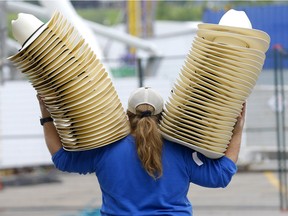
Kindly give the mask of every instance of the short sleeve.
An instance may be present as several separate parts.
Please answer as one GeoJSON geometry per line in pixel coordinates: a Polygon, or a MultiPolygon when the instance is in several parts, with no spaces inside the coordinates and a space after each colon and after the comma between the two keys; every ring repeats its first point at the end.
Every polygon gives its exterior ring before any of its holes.
{"type": "Polygon", "coordinates": [[[208,158],[201,154],[197,152],[190,152],[186,154],[186,160],[188,172],[189,174],[190,182],[201,186],[214,188],[219,187],[226,187],[229,183],[234,175],[237,171],[237,167],[234,162],[230,159],[228,157],[224,156],[218,159],[212,159],[208,158]]]}
{"type": "Polygon", "coordinates": [[[100,155],[98,150],[96,149],[84,151],[76,151],[78,152],[67,151],[62,148],[60,150],[55,153],[52,157],[52,160],[56,168],[62,171],[70,172],[74,172],[82,174],[92,173],[95,172],[96,168],[97,160],[98,160],[100,155]]]}

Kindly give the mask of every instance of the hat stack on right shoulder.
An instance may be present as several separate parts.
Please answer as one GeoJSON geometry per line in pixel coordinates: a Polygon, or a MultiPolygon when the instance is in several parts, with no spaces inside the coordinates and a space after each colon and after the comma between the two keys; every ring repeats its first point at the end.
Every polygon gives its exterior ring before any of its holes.
{"type": "Polygon", "coordinates": [[[211,158],[218,158],[224,155],[232,135],[233,127],[242,109],[243,104],[249,96],[255,85],[263,66],[265,59],[265,52],[269,49],[270,39],[269,35],[262,31],[253,29],[251,24],[245,12],[232,9],[225,13],[218,24],[199,24],[196,36],[179,75],[179,77],[174,85],[173,90],[165,107],[163,117],[160,126],[163,136],[167,139],[189,147],[211,158]]]}

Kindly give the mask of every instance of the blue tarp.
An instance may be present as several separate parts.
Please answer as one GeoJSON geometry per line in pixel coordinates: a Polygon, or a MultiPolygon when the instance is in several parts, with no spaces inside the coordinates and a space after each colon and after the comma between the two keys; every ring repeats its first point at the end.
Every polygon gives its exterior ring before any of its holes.
{"type": "MultiPolygon", "coordinates": [[[[288,4],[278,4],[276,5],[249,6],[240,6],[233,9],[237,10],[241,10],[245,11],[250,20],[252,24],[253,29],[258,29],[264,31],[269,34],[271,40],[270,47],[266,55],[267,55],[264,67],[266,69],[270,69],[274,67],[273,56],[273,47],[279,43],[285,50],[288,50],[288,4]]],[[[203,22],[208,23],[213,23],[217,24],[222,16],[226,11],[222,10],[217,10],[205,9],[203,16],[203,22]]],[[[285,62],[284,67],[288,69],[288,62],[285,62]]]]}

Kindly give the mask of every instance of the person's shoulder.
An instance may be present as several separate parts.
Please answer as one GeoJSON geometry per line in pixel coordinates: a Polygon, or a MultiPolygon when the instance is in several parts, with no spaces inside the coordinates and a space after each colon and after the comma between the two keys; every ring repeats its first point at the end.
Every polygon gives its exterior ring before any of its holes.
{"type": "Polygon", "coordinates": [[[114,142],[110,143],[109,144],[102,147],[100,147],[100,150],[104,151],[113,149],[118,148],[123,148],[124,146],[128,146],[132,143],[134,142],[134,137],[130,134],[128,134],[128,135],[114,142]]]}
{"type": "Polygon", "coordinates": [[[195,151],[194,150],[183,145],[169,140],[163,138],[164,142],[164,144],[165,148],[170,149],[174,151],[188,152],[190,153],[191,151],[191,153],[195,151]]]}
{"type": "Polygon", "coordinates": [[[120,139],[113,143],[115,145],[128,144],[133,143],[135,139],[134,138],[131,134],[129,134],[126,136],[121,139],[120,139]]]}

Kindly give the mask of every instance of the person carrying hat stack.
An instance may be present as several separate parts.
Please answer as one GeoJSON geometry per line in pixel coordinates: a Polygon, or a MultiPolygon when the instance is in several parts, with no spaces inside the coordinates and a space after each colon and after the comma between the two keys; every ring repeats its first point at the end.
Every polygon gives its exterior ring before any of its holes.
{"type": "MultiPolygon", "coordinates": [[[[63,149],[60,138],[52,121],[48,121],[43,124],[45,140],[55,165],[59,170],[83,174],[92,173],[96,174],[102,191],[103,201],[101,209],[101,215],[150,215],[173,215],[181,216],[192,215],[192,207],[187,197],[190,183],[213,188],[226,187],[237,170],[236,163],[238,157],[245,118],[245,104],[234,128],[233,135],[225,155],[219,159],[210,159],[191,149],[173,142],[162,139],[158,126],[163,108],[163,99],[153,88],[142,87],[132,92],[128,102],[127,114],[130,122],[131,134],[124,138],[107,146],[85,151],[67,151],[63,149]]],[[[42,117],[46,118],[50,116],[40,96],[38,96],[42,117]]]]}
{"type": "MultiPolygon", "coordinates": [[[[37,61],[42,59],[43,51],[34,44],[34,48],[27,52],[32,42],[36,37],[40,42],[49,32],[46,25],[39,24],[38,33],[28,40],[17,55],[10,57],[22,71],[31,74],[30,79],[40,81],[40,85],[37,81],[34,86],[36,90],[42,117],[40,121],[43,126],[45,141],[56,168],[66,172],[73,172],[81,174],[95,173],[101,188],[103,201],[101,209],[101,215],[129,215],[140,216],[163,215],[187,216],[192,215],[192,206],[187,197],[190,183],[213,188],[227,186],[238,169],[236,165],[238,157],[245,118],[246,107],[244,102],[242,111],[235,124],[231,139],[224,155],[217,159],[212,159],[192,149],[178,143],[164,139],[159,127],[163,111],[163,98],[152,88],[144,87],[137,89],[131,93],[128,103],[127,117],[123,109],[124,117],[126,121],[124,126],[128,125],[128,135],[109,144],[93,148],[69,151],[65,147],[63,140],[64,135],[60,136],[56,127],[62,119],[53,119],[59,111],[59,105],[48,107],[48,101],[57,102],[59,98],[51,93],[50,88],[52,84],[38,74],[49,72],[50,78],[55,70],[54,66],[46,72],[37,61]],[[30,54],[40,50],[38,58],[36,62],[30,54]],[[39,89],[39,85],[45,89],[39,89]]],[[[56,24],[59,18],[57,14],[48,25],[61,31],[56,24]]],[[[107,105],[106,109],[113,108],[113,103],[107,105]]],[[[56,44],[60,43],[57,38],[52,42],[56,44]]],[[[61,130],[65,129],[65,124],[61,123],[61,130]]],[[[99,84],[98,88],[104,91],[103,86],[99,84]]],[[[60,19],[62,24],[66,24],[65,20],[60,19]]],[[[55,81],[65,82],[61,79],[55,81]]],[[[61,73],[63,68],[59,66],[61,73]]],[[[69,72],[73,73],[72,68],[69,72]]],[[[96,100],[92,102],[100,102],[96,100]]]]}

